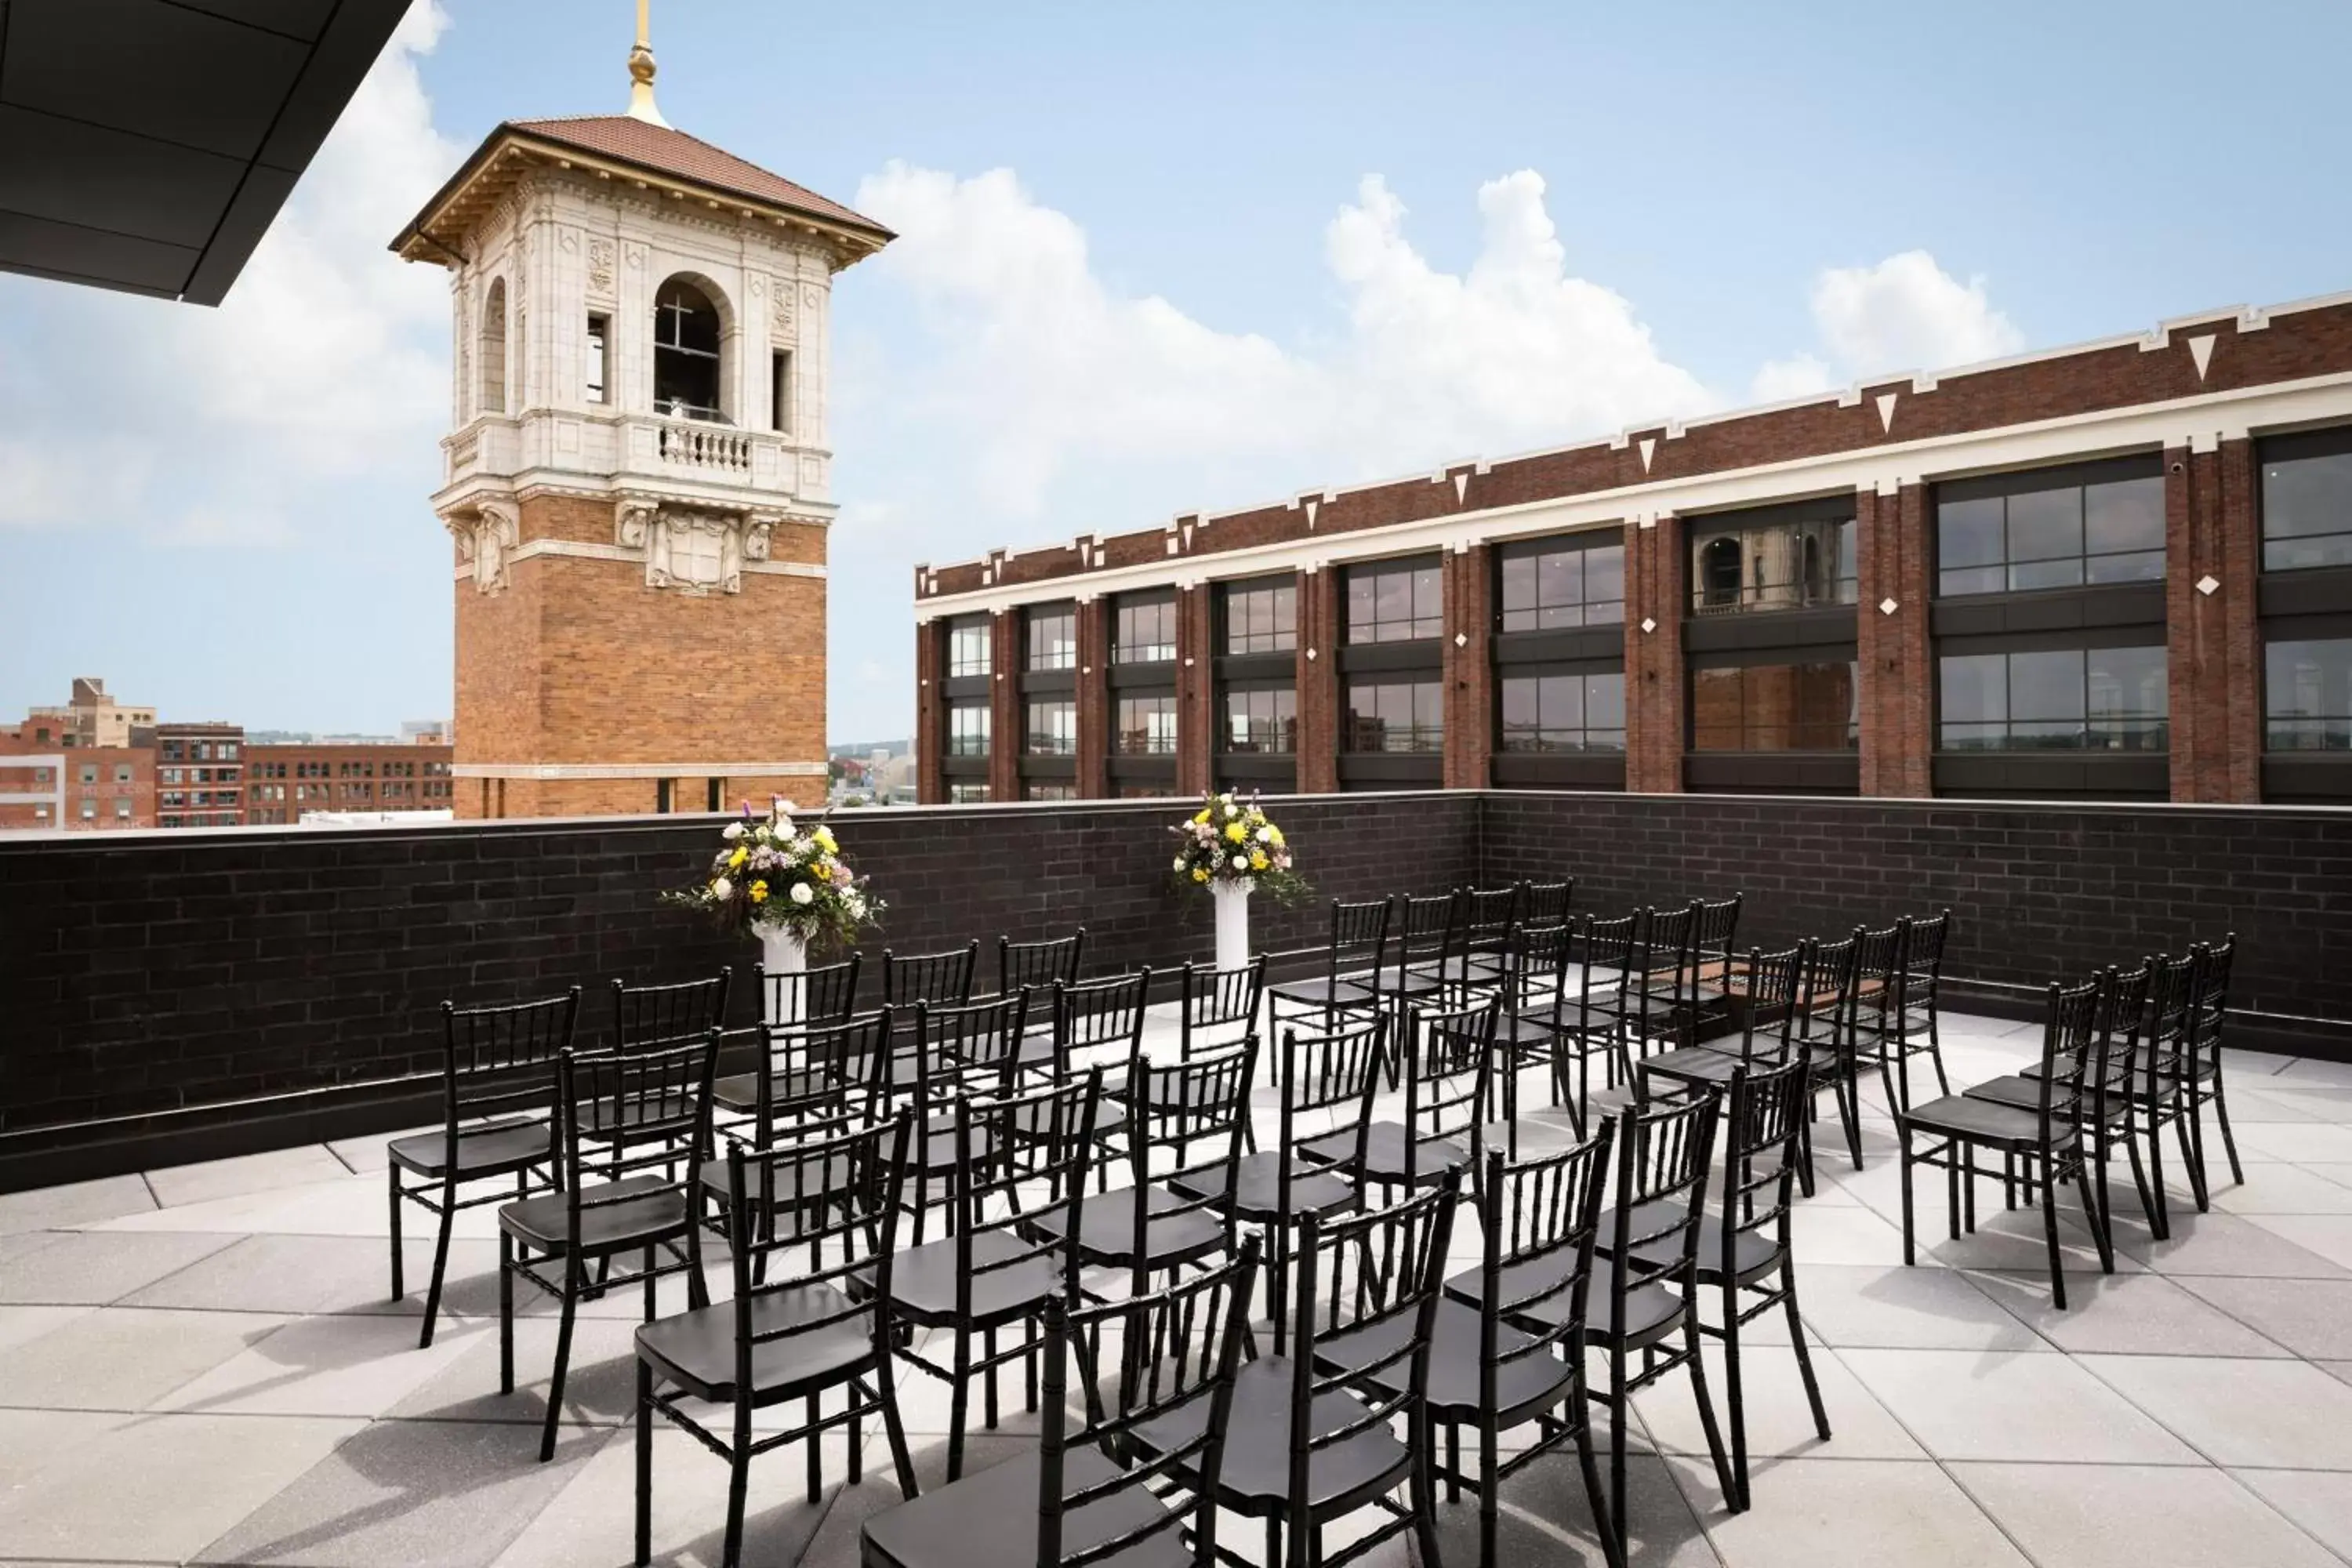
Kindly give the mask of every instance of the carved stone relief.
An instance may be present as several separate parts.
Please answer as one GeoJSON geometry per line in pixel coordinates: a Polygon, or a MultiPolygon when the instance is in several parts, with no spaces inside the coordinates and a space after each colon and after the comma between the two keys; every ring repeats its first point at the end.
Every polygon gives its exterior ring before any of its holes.
{"type": "Polygon", "coordinates": [[[474,583],[479,594],[494,594],[509,586],[509,560],[519,545],[519,511],[511,504],[492,500],[478,501],[475,516],[452,514],[444,518],[445,525],[456,541],[461,558],[471,567],[474,583]]]}
{"type": "Polygon", "coordinates": [[[742,563],[768,559],[772,518],[668,508],[640,499],[625,499],[615,506],[615,540],[622,548],[644,552],[646,586],[696,595],[740,593],[742,563]]]}
{"type": "Polygon", "coordinates": [[[591,239],[588,246],[586,282],[590,291],[607,295],[613,289],[614,273],[614,244],[608,239],[591,239]]]}

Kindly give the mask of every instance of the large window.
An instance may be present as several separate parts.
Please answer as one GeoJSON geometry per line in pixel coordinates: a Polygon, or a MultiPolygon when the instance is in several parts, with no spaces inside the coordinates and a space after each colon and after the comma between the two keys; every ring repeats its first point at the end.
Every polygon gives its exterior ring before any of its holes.
{"type": "Polygon", "coordinates": [[[1172,694],[1119,697],[1117,706],[1116,750],[1127,755],[1173,755],[1177,749],[1177,701],[1172,694]]]}
{"type": "Polygon", "coordinates": [[[1067,782],[1033,781],[1024,785],[1024,798],[1033,801],[1071,801],[1076,798],[1076,785],[1067,782]]]}
{"type": "Polygon", "coordinates": [[[949,726],[948,755],[971,757],[985,756],[989,753],[992,714],[991,707],[985,702],[952,703],[948,710],[949,726]]]}
{"type": "Polygon", "coordinates": [[[1692,749],[1703,752],[1824,752],[1854,749],[1858,743],[1856,667],[1848,661],[1698,668],[1691,673],[1692,749]]]}
{"type": "Polygon", "coordinates": [[[1347,641],[1360,644],[1438,637],[1443,633],[1443,599],[1441,569],[1436,565],[1387,564],[1349,568],[1347,579],[1347,641]]]}
{"type": "Polygon", "coordinates": [[[1076,607],[1067,605],[1028,611],[1026,617],[1026,669],[1035,671],[1076,669],[1077,663],[1076,607]]]}
{"type": "Polygon", "coordinates": [[[609,402],[610,354],[610,318],[603,313],[590,312],[586,320],[583,389],[584,402],[602,405],[609,402]]]}
{"type": "Polygon", "coordinates": [[[992,668],[991,627],[988,619],[983,617],[952,622],[949,627],[948,674],[950,678],[987,677],[992,668]]]}
{"type": "Polygon", "coordinates": [[[2070,750],[2163,752],[2168,749],[2167,650],[2161,647],[2115,647],[1944,656],[1938,662],[1941,706],[1938,745],[1945,750],[2070,750]]]}
{"type": "Polygon", "coordinates": [[[974,804],[986,803],[990,798],[990,787],[985,782],[965,781],[950,781],[948,785],[949,804],[974,804]]]}
{"type": "Polygon", "coordinates": [[[1435,752],[1443,743],[1442,688],[1438,681],[1358,681],[1350,682],[1347,689],[1347,731],[1345,750],[1357,752],[1435,752]]]}
{"type": "Polygon", "coordinates": [[[1564,547],[1507,554],[1499,562],[1500,630],[1507,632],[1549,630],[1622,623],[1623,616],[1623,548],[1621,542],[1583,548],[1564,547]]]}
{"type": "MultiPolygon", "coordinates": [[[[1693,520],[1690,525],[1690,579],[1692,613],[1702,616],[1825,606],[1853,603],[1857,595],[1856,531],[1852,517],[1800,516],[1747,522],[1693,520]]],[[[1809,510],[1823,510],[1818,503],[1809,503],[1809,510]]]]}
{"type": "Polygon", "coordinates": [[[1225,692],[1223,750],[1231,752],[1288,754],[1296,752],[1297,712],[1295,690],[1289,688],[1231,691],[1225,692]]]}
{"type": "Polygon", "coordinates": [[[1938,594],[1945,596],[2159,580],[2164,576],[2165,496],[2160,472],[2063,483],[2037,483],[2031,475],[1949,486],[1939,490],[1937,510],[1938,594]],[[2006,493],[1984,493],[1996,483],[2016,486],[2006,493]]]}
{"type": "Polygon", "coordinates": [[[2263,570],[2277,571],[2313,567],[2352,565],[2352,427],[2264,439],[2261,448],[2263,570]]]}
{"type": "Polygon", "coordinates": [[[1224,621],[1223,653],[1239,655],[1292,651],[1297,646],[1297,591],[1294,578],[1279,582],[1227,585],[1223,590],[1224,621]]]}
{"type": "Polygon", "coordinates": [[[1117,604],[1114,614],[1113,662],[1122,664],[1174,661],[1176,655],[1176,605],[1171,598],[1156,598],[1139,602],[1117,604]]]}
{"type": "Polygon", "coordinates": [[[2352,638],[2274,641],[2266,647],[2265,746],[2272,751],[2352,751],[2352,638]]]}
{"type": "Polygon", "coordinates": [[[1027,702],[1025,750],[1031,755],[1061,756],[1075,755],[1076,749],[1076,702],[1071,698],[1033,698],[1027,702]]]}
{"type": "Polygon", "coordinates": [[[1501,722],[1500,749],[1505,752],[1623,752],[1626,742],[1622,673],[1601,674],[1506,675],[1500,682],[1501,722]]]}
{"type": "Polygon", "coordinates": [[[656,296],[654,315],[654,393],[656,412],[674,417],[718,420],[721,416],[720,332],[719,312],[709,298],[692,283],[675,278],[663,285],[656,296]]]}

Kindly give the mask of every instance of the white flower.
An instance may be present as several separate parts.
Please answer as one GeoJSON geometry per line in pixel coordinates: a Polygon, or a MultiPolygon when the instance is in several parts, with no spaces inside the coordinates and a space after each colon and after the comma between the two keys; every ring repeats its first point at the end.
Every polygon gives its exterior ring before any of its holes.
{"type": "Polygon", "coordinates": [[[1224,793],[1217,796],[1217,801],[1220,805],[1229,809],[1234,805],[1234,795],[1230,793],[1224,793]]]}
{"type": "Polygon", "coordinates": [[[1187,862],[1185,858],[1180,855],[1173,859],[1172,869],[1180,873],[1185,869],[1187,862]]]}
{"type": "Polygon", "coordinates": [[[775,831],[780,837],[790,838],[795,837],[795,830],[792,819],[788,816],[779,816],[775,825],[775,831]]]}
{"type": "Polygon", "coordinates": [[[790,897],[792,901],[798,905],[805,906],[813,902],[814,894],[809,885],[803,882],[795,884],[791,888],[790,897]]]}
{"type": "Polygon", "coordinates": [[[1237,871],[1246,871],[1249,868],[1249,860],[1246,855],[1235,855],[1231,861],[1232,868],[1237,871]]]}
{"type": "Polygon", "coordinates": [[[863,920],[866,913],[866,900],[861,893],[853,889],[843,893],[842,903],[845,911],[853,920],[863,920]]]}
{"type": "Polygon", "coordinates": [[[722,838],[731,842],[740,838],[743,834],[743,824],[739,820],[730,822],[722,830],[722,838]]]}
{"type": "Polygon", "coordinates": [[[1271,842],[1272,830],[1270,826],[1261,826],[1256,831],[1255,837],[1257,842],[1264,843],[1271,842]]]}
{"type": "Polygon", "coordinates": [[[710,890],[713,897],[722,901],[730,898],[733,890],[731,884],[726,878],[722,877],[716,879],[711,885],[710,890]]]}

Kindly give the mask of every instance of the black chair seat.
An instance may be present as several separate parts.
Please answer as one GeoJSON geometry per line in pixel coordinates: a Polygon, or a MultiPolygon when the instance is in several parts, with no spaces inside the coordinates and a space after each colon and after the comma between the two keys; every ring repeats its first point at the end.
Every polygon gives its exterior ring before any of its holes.
{"type": "MultiPolygon", "coordinates": [[[[674,1096],[655,1100],[635,1100],[618,1108],[602,1101],[585,1110],[581,1128],[583,1136],[599,1142],[613,1139],[617,1132],[653,1121],[675,1121],[694,1113],[691,1102],[674,1096]]],[[[691,1042],[682,1041],[646,1042],[646,1048],[668,1047],[691,1042]]]]}
{"type": "MultiPolygon", "coordinates": [[[[954,1116],[950,1113],[934,1117],[925,1127],[919,1156],[927,1171],[934,1174],[952,1171],[960,1163],[956,1143],[954,1116]]],[[[993,1155],[994,1146],[992,1130],[975,1123],[971,1131],[971,1149],[975,1161],[985,1161],[993,1155]]]]}
{"type": "Polygon", "coordinates": [[[1640,1072],[1694,1084],[1727,1084],[1744,1063],[1740,1056],[1702,1046],[1675,1048],[1643,1059],[1637,1064],[1640,1072]]]}
{"type": "Polygon", "coordinates": [[[1318,1007],[1360,1008],[1373,1005],[1377,995],[1369,982],[1342,977],[1336,982],[1318,976],[1268,986],[1268,994],[1276,1000],[1313,1005],[1318,1007]]]}
{"type": "MultiPolygon", "coordinates": [[[[752,1298],[754,1332],[766,1333],[814,1321],[817,1326],[753,1344],[751,1404],[760,1405],[788,1398],[811,1386],[827,1387],[869,1365],[875,1357],[870,1310],[824,1323],[848,1305],[846,1299],[831,1289],[816,1287],[767,1291],[752,1298]]],[[[640,1326],[635,1334],[638,1352],[663,1376],[700,1399],[730,1403],[736,1398],[737,1302],[729,1300],[640,1326]]]]}
{"type": "MultiPolygon", "coordinates": [[[[1243,1157],[1236,1173],[1223,1161],[1169,1177],[1168,1186],[1189,1199],[1216,1194],[1232,1212],[1245,1217],[1271,1217],[1283,1210],[1279,1198],[1280,1168],[1278,1155],[1271,1150],[1243,1157]]],[[[1345,1208],[1357,1202],[1354,1189],[1328,1171],[1294,1165],[1290,1184],[1288,1211],[1292,1215],[1345,1208]]]]}
{"type": "MultiPolygon", "coordinates": [[[[1402,1184],[1406,1179],[1409,1133],[1401,1123],[1383,1121],[1371,1123],[1366,1131],[1363,1179],[1376,1184],[1402,1184]]],[[[1443,1180],[1446,1170],[1469,1162],[1469,1151],[1454,1140],[1438,1140],[1422,1143],[1414,1154],[1416,1184],[1432,1184],[1443,1180]]],[[[1343,1128],[1297,1145],[1297,1155],[1327,1165],[1344,1165],[1356,1159],[1358,1129],[1343,1128]]]]}
{"type": "Polygon", "coordinates": [[[1556,1025],[1549,1011],[1546,1009],[1503,1016],[1498,1018],[1496,1037],[1497,1044],[1518,1047],[1548,1045],[1563,1035],[1574,1032],[1573,1026],[1563,1021],[1556,1025]]]}
{"type": "MultiPolygon", "coordinates": [[[[1038,1310],[1045,1300],[1061,1290],[1065,1279],[1057,1258],[1046,1252],[1009,1264],[1005,1261],[1031,1249],[1028,1245],[1001,1229],[975,1232],[971,1242],[974,1267],[969,1322],[982,1326],[1038,1310]]],[[[929,1324],[958,1319],[958,1238],[950,1236],[897,1254],[892,1264],[892,1310],[912,1321],[929,1324]]]]}
{"type": "MultiPolygon", "coordinates": [[[[1654,1281],[1627,1291],[1622,1324],[1612,1320],[1616,1269],[1611,1261],[1596,1255],[1588,1292],[1586,1342],[1604,1344],[1622,1340],[1629,1350],[1658,1342],[1679,1325],[1683,1300],[1661,1283],[1654,1281]]],[[[1543,1331],[1566,1321],[1572,1300],[1569,1292],[1550,1293],[1573,1268],[1573,1258],[1565,1252],[1505,1266],[1501,1280],[1507,1315],[1516,1315],[1543,1331]],[[1510,1304],[1541,1292],[1543,1297],[1511,1314],[1510,1304]]],[[[1483,1276],[1474,1268],[1447,1280],[1446,1294],[1475,1308],[1482,1299],[1483,1276]]]]}
{"type": "MultiPolygon", "coordinates": [[[[853,1178],[851,1164],[846,1155],[833,1155],[823,1161],[821,1168],[794,1163],[774,1167],[765,1163],[746,1165],[747,1194],[755,1208],[763,1205],[781,1209],[813,1205],[831,1192],[849,1184],[853,1178]],[[772,1194],[769,1191],[771,1173],[777,1177],[772,1194]],[[803,1190],[814,1177],[814,1191],[803,1190]]],[[[729,1168],[723,1160],[706,1159],[698,1174],[702,1185],[721,1204],[730,1201],[729,1168]]]]}
{"type": "MultiPolygon", "coordinates": [[[[901,1568],[1036,1568],[1036,1529],[1041,1481],[1040,1457],[1033,1450],[888,1509],[863,1526],[865,1559],[901,1568]]],[[[1061,1548],[1066,1557],[1132,1532],[1165,1517],[1164,1507],[1140,1486],[1128,1486],[1064,1513],[1061,1548]]],[[[1193,1559],[1176,1529],[1164,1529],[1124,1549],[1091,1561],[1110,1568],[1189,1568],[1193,1559]]],[[[1121,1472],[1097,1448],[1080,1446],[1065,1450],[1064,1495],[1112,1479],[1121,1472]]]]}
{"type": "MultiPolygon", "coordinates": [[[[1756,1229],[1734,1234],[1733,1270],[1738,1282],[1748,1283],[1779,1268],[1783,1257],[1776,1237],[1756,1229]]],[[[1722,1214],[1710,1208],[1700,1218],[1696,1261],[1700,1281],[1720,1285],[1726,1226],[1722,1214]]],[[[1636,1206],[1628,1219],[1628,1233],[1634,1237],[1654,1234],[1679,1222],[1686,1208],[1681,1200],[1655,1200],[1636,1206]]],[[[1643,1245],[1636,1241],[1633,1251],[1644,1268],[1654,1269],[1679,1255],[1680,1233],[1663,1241],[1643,1245]]],[[[1605,1253],[1612,1246],[1616,1222],[1613,1212],[1601,1220],[1598,1247],[1605,1253]]]]}
{"type": "MultiPolygon", "coordinates": [[[[1903,1120],[1909,1127],[1934,1136],[1957,1137],[1971,1142],[2023,1148],[2040,1147],[2042,1133],[2039,1112],[1962,1095],[1943,1097],[1911,1109],[1903,1120]]],[[[2071,1141],[2071,1130],[2059,1130],[2060,1142],[2071,1141]]]]}
{"type": "MultiPolygon", "coordinates": [[[[1265,1356],[1244,1364],[1234,1381],[1219,1489],[1224,1506],[1254,1517],[1263,1517],[1286,1505],[1324,1512],[1393,1489],[1411,1466],[1411,1451],[1384,1427],[1374,1426],[1310,1454],[1307,1500],[1288,1498],[1293,1363],[1289,1357],[1265,1356]]],[[[1209,1400],[1197,1399],[1136,1426],[1135,1435],[1148,1450],[1163,1453],[1196,1437],[1207,1421],[1209,1400]]],[[[1328,1390],[1314,1398],[1308,1416],[1317,1435],[1328,1434],[1362,1418],[1368,1406],[1346,1391],[1328,1390]]]]}
{"type": "MultiPolygon", "coordinates": [[[[582,1193],[583,1200],[618,1199],[582,1209],[581,1247],[583,1253],[611,1252],[642,1247],[682,1235],[689,1225],[686,1197],[662,1175],[644,1174],[612,1183],[590,1183],[582,1193]]],[[[569,1247],[567,1194],[558,1192],[503,1205],[499,1212],[499,1227],[509,1235],[541,1250],[561,1251],[569,1247]]]]}
{"type": "MultiPolygon", "coordinates": [[[[1035,1099],[1013,1112],[1012,1122],[1019,1134],[1029,1139],[1043,1139],[1052,1132],[1054,1112],[1051,1100],[1035,1099]]],[[[1094,1120],[1094,1132],[1098,1137],[1125,1128],[1129,1113],[1127,1104],[1106,1094],[1097,1101],[1094,1120]]]]}
{"type": "MultiPolygon", "coordinates": [[[[1440,1300],[1431,1353],[1427,1396],[1433,1412],[1475,1421],[1481,1408],[1479,1310],[1452,1298],[1440,1300]]],[[[1496,1369],[1496,1398],[1500,1427],[1510,1427],[1559,1404],[1572,1385],[1577,1369],[1546,1352],[1502,1360],[1496,1369]]],[[[1414,1324],[1407,1314],[1397,1314],[1366,1328],[1346,1330],[1324,1337],[1317,1345],[1318,1359],[1330,1371],[1359,1368],[1400,1350],[1410,1341],[1414,1324]]],[[[1410,1383],[1410,1360],[1400,1360],[1363,1373],[1364,1380],[1390,1394],[1402,1393],[1410,1383]]],[[[1497,1326],[1496,1352],[1505,1358],[1533,1344],[1533,1338],[1506,1324],[1497,1326]]]]}
{"type": "MultiPolygon", "coordinates": [[[[771,1105],[787,1108],[824,1095],[835,1087],[821,1068],[803,1068],[771,1075],[771,1105]]],[[[712,1099],[716,1107],[733,1113],[756,1114],[759,1103],[759,1073],[737,1074],[716,1081],[712,1099]]]]}
{"type": "MultiPolygon", "coordinates": [[[[1224,1245],[1225,1228],[1209,1211],[1186,1206],[1189,1201],[1156,1184],[1146,1189],[1146,1201],[1152,1212],[1146,1223],[1146,1262],[1153,1270],[1196,1258],[1224,1245]]],[[[1079,1231],[1082,1260],[1090,1264],[1128,1267],[1137,1261],[1133,1187],[1129,1186],[1093,1194],[1083,1205],[1079,1231]]],[[[1067,1236],[1067,1208],[1056,1206],[1030,1226],[1036,1235],[1060,1241],[1067,1236]]]]}
{"type": "MultiPolygon", "coordinates": [[[[459,1130],[456,1175],[459,1181],[516,1172],[554,1159],[549,1122],[520,1118],[501,1120],[459,1130]]],[[[391,1141],[387,1146],[388,1158],[404,1169],[431,1178],[446,1178],[447,1138],[444,1130],[391,1141]]]]}
{"type": "MultiPolygon", "coordinates": [[[[2042,1080],[2019,1073],[1968,1087],[1962,1097],[2032,1112],[2039,1113],[2043,1089],[2042,1080]]],[[[2128,1111],[2122,1097],[2126,1091],[2121,1084],[2111,1087],[2105,1111],[2106,1120],[2119,1123],[2128,1111]]],[[[2053,1115],[2068,1115],[2073,1103],[2073,1091],[2061,1088],[2052,1089],[2053,1115]]]]}

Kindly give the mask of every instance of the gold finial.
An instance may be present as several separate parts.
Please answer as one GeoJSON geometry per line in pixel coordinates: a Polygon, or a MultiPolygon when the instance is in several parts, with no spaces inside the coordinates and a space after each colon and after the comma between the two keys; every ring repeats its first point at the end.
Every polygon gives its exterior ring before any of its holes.
{"type": "Polygon", "coordinates": [[[637,0],[637,29],[635,42],[628,56],[628,67],[632,83],[627,115],[648,123],[668,128],[656,105],[653,89],[656,66],[649,43],[649,0],[637,0]]]}

